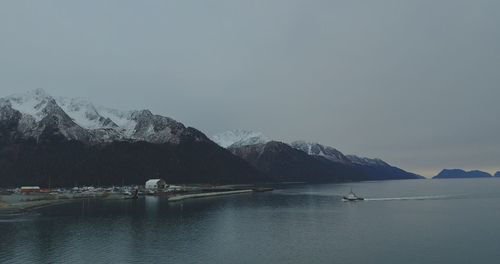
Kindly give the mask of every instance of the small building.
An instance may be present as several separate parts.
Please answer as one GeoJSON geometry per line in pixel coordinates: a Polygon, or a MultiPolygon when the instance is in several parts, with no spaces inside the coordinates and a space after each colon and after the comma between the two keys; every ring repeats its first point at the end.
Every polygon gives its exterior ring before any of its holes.
{"type": "Polygon", "coordinates": [[[165,180],[161,179],[151,179],[147,181],[145,185],[145,189],[150,190],[159,190],[163,189],[167,187],[165,180]]]}
{"type": "Polygon", "coordinates": [[[20,188],[21,194],[25,194],[38,193],[40,192],[40,187],[38,186],[23,186],[20,188]]]}

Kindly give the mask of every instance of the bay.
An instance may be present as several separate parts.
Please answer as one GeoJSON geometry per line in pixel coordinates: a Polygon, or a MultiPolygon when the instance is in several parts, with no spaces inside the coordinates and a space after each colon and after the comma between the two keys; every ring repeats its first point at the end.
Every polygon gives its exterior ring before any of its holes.
{"type": "Polygon", "coordinates": [[[88,200],[44,208],[16,218],[0,219],[0,263],[491,263],[500,258],[500,179],[456,179],[450,180],[414,180],[337,184],[281,186],[272,192],[197,199],[173,203],[159,197],[147,197],[137,200],[110,201],[88,200]],[[368,200],[361,202],[342,202],[341,197],[351,189],[368,200]]]}

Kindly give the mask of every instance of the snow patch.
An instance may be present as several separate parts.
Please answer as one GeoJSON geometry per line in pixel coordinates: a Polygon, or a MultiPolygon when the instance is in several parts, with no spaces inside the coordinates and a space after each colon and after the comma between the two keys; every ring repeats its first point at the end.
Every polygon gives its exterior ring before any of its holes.
{"type": "Polygon", "coordinates": [[[104,123],[104,119],[97,111],[93,104],[87,100],[82,98],[75,98],[73,99],[60,97],[56,99],[56,100],[59,105],[66,113],[69,116],[73,119],[73,121],[82,127],[88,129],[98,129],[108,127],[104,123]]]}
{"type": "Polygon", "coordinates": [[[47,114],[43,111],[49,102],[52,98],[41,89],[38,89],[24,94],[16,94],[6,97],[5,99],[10,102],[12,108],[20,112],[24,115],[30,116],[34,118],[36,122],[41,121],[47,114]]]}
{"type": "Polygon", "coordinates": [[[302,141],[296,141],[289,144],[294,148],[303,151],[309,155],[320,156],[335,162],[344,163],[350,163],[349,159],[341,152],[336,149],[332,147],[321,145],[321,144],[302,141]]]}
{"type": "Polygon", "coordinates": [[[365,166],[391,166],[382,160],[375,158],[375,159],[363,157],[361,157],[354,155],[347,155],[347,156],[352,163],[365,166]]]}
{"type": "Polygon", "coordinates": [[[99,112],[103,117],[108,118],[114,122],[117,126],[121,128],[122,131],[125,136],[130,138],[134,135],[136,126],[137,126],[137,122],[133,120],[132,119],[132,115],[133,111],[122,111],[105,107],[99,106],[97,108],[99,112]]]}
{"type": "Polygon", "coordinates": [[[244,130],[233,130],[217,134],[211,137],[212,142],[213,141],[222,147],[227,148],[233,146],[243,146],[260,144],[264,144],[271,141],[268,137],[263,134],[259,132],[256,132],[244,130]]]}

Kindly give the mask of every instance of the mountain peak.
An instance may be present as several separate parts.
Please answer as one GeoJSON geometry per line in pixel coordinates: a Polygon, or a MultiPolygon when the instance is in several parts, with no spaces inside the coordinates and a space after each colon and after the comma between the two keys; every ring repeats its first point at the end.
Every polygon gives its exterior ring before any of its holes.
{"type": "Polygon", "coordinates": [[[28,92],[8,96],[0,100],[0,117],[5,118],[15,119],[16,131],[24,137],[38,138],[49,125],[55,133],[62,135],[69,140],[80,140],[93,143],[117,141],[144,141],[154,143],[179,143],[186,129],[184,125],[171,118],[153,114],[150,110],[121,111],[95,105],[85,98],[70,98],[60,97],[54,98],[42,89],[36,89],[28,92]]]}
{"type": "Polygon", "coordinates": [[[231,147],[253,145],[260,144],[264,144],[271,141],[267,136],[260,132],[255,132],[246,130],[242,130],[232,130],[220,133],[215,135],[211,137],[212,142],[213,141],[222,147],[227,148],[231,147]]]}
{"type": "Polygon", "coordinates": [[[28,116],[33,118],[38,122],[42,120],[47,115],[47,111],[44,110],[47,106],[56,104],[55,100],[47,93],[43,89],[39,88],[38,89],[32,90],[25,93],[12,94],[12,95],[6,97],[5,100],[8,101],[13,109],[18,111],[25,116],[28,116]]]}

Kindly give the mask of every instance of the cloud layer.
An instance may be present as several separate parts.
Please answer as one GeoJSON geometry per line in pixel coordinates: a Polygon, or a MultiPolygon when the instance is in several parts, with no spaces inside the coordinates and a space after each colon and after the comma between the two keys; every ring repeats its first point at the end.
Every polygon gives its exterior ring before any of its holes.
{"type": "Polygon", "coordinates": [[[345,152],[379,157],[412,171],[431,174],[444,167],[476,168],[490,170],[500,169],[500,103],[500,30],[500,2],[483,0],[363,1],[263,1],[89,1],[5,1],[0,3],[0,91],[3,95],[40,87],[55,95],[87,97],[98,103],[125,109],[146,108],[172,117],[211,134],[225,130],[241,128],[261,131],[273,138],[287,141],[302,139],[331,145],[345,152]]]}

